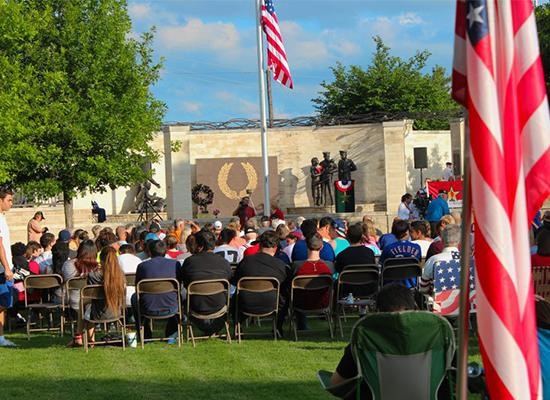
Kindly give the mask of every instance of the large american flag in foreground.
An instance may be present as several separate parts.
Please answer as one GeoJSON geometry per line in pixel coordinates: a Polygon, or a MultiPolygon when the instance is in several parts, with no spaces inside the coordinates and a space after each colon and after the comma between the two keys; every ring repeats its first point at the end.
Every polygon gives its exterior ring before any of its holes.
{"type": "Polygon", "coordinates": [[[458,0],[457,5],[455,55],[453,77],[453,97],[468,108],[470,121],[470,137],[472,205],[474,211],[478,322],[481,350],[491,398],[498,399],[529,399],[542,398],[538,349],[535,324],[528,237],[529,221],[550,193],[548,174],[550,170],[550,119],[536,32],[535,20],[531,0],[467,0],[458,0]]]}
{"type": "Polygon", "coordinates": [[[282,36],[279,27],[278,21],[273,4],[273,0],[262,0],[261,7],[261,20],[263,29],[266,35],[267,43],[267,68],[272,71],[274,79],[283,85],[289,88],[293,89],[293,84],[285,50],[283,43],[282,36]]]}

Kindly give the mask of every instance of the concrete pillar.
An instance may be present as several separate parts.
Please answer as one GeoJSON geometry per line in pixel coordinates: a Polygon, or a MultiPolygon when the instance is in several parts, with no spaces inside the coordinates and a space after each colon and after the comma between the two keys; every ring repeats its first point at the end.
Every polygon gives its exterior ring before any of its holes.
{"type": "Polygon", "coordinates": [[[396,213],[401,197],[406,192],[406,178],[407,174],[405,152],[405,132],[411,127],[411,121],[405,120],[400,121],[383,122],[382,124],[384,145],[385,179],[386,206],[387,212],[391,214],[396,213]]]}
{"type": "Polygon", "coordinates": [[[191,182],[192,184],[188,134],[190,130],[189,126],[167,126],[163,128],[164,144],[165,170],[165,181],[168,219],[173,219],[179,217],[192,219],[191,182]],[[172,152],[172,142],[177,143],[179,147],[178,151],[172,152]]]}
{"type": "Polygon", "coordinates": [[[452,160],[454,167],[455,175],[460,176],[463,174],[464,168],[464,146],[465,124],[464,118],[455,118],[450,121],[451,146],[452,156],[452,160]]]}

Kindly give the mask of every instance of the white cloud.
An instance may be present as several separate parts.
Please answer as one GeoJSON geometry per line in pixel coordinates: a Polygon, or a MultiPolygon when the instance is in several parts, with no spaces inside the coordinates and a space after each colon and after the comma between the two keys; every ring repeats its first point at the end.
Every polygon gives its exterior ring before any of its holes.
{"type": "Polygon", "coordinates": [[[422,24],[424,23],[423,19],[417,14],[412,12],[408,12],[398,16],[397,19],[398,23],[403,26],[412,26],[422,24]]]}
{"type": "Polygon", "coordinates": [[[359,45],[351,41],[345,40],[338,40],[338,41],[331,43],[331,49],[335,52],[342,56],[348,57],[357,55],[360,53],[361,49],[359,45]]]}
{"type": "Polygon", "coordinates": [[[230,92],[224,91],[219,91],[214,94],[215,98],[221,101],[225,104],[226,110],[237,116],[241,116],[251,118],[259,118],[259,106],[258,102],[252,102],[244,99],[230,92]]]}
{"type": "Polygon", "coordinates": [[[205,23],[198,19],[188,19],[184,25],[168,26],[159,28],[157,36],[160,44],[169,49],[188,50],[229,51],[239,48],[240,42],[240,36],[234,24],[221,22],[209,23],[205,23]]]}
{"type": "Polygon", "coordinates": [[[305,31],[301,26],[293,22],[287,21],[280,24],[281,30],[283,37],[291,70],[294,68],[316,68],[320,65],[326,65],[329,60],[330,54],[326,42],[305,31]]]}
{"type": "Polygon", "coordinates": [[[135,21],[135,20],[148,19],[151,15],[151,7],[149,4],[145,3],[133,3],[135,4],[130,4],[128,7],[128,12],[131,18],[135,21]]]}
{"type": "Polygon", "coordinates": [[[198,102],[186,101],[185,100],[182,104],[182,108],[187,112],[191,113],[196,114],[200,113],[202,110],[202,104],[198,102]]]}

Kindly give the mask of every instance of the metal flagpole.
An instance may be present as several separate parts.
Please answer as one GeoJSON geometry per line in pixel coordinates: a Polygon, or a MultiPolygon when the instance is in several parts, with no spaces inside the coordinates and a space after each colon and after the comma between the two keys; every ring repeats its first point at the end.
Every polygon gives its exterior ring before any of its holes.
{"type": "Polygon", "coordinates": [[[457,400],[467,400],[468,396],[467,377],[468,351],[469,325],[469,270],[471,254],[471,218],[472,214],[471,199],[471,189],[470,182],[471,178],[470,169],[470,139],[469,118],[468,111],[465,109],[465,128],[463,146],[464,151],[463,194],[461,252],[460,297],[460,306],[458,332],[458,357],[456,391],[457,395],[457,400]]]}
{"type": "Polygon", "coordinates": [[[258,68],[259,89],[260,101],[260,122],[261,140],[264,183],[264,215],[270,215],[269,165],[268,160],[267,128],[266,113],[265,73],[263,58],[263,33],[261,23],[261,0],[255,0],[256,4],[256,21],[258,68]]]}

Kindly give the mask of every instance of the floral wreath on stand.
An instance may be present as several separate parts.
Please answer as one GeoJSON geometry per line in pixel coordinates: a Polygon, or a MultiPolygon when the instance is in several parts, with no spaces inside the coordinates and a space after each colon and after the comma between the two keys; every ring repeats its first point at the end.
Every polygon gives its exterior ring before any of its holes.
{"type": "Polygon", "coordinates": [[[213,203],[214,194],[212,190],[209,186],[202,184],[196,184],[192,189],[192,201],[198,206],[201,213],[208,213],[207,206],[213,203]]]}

